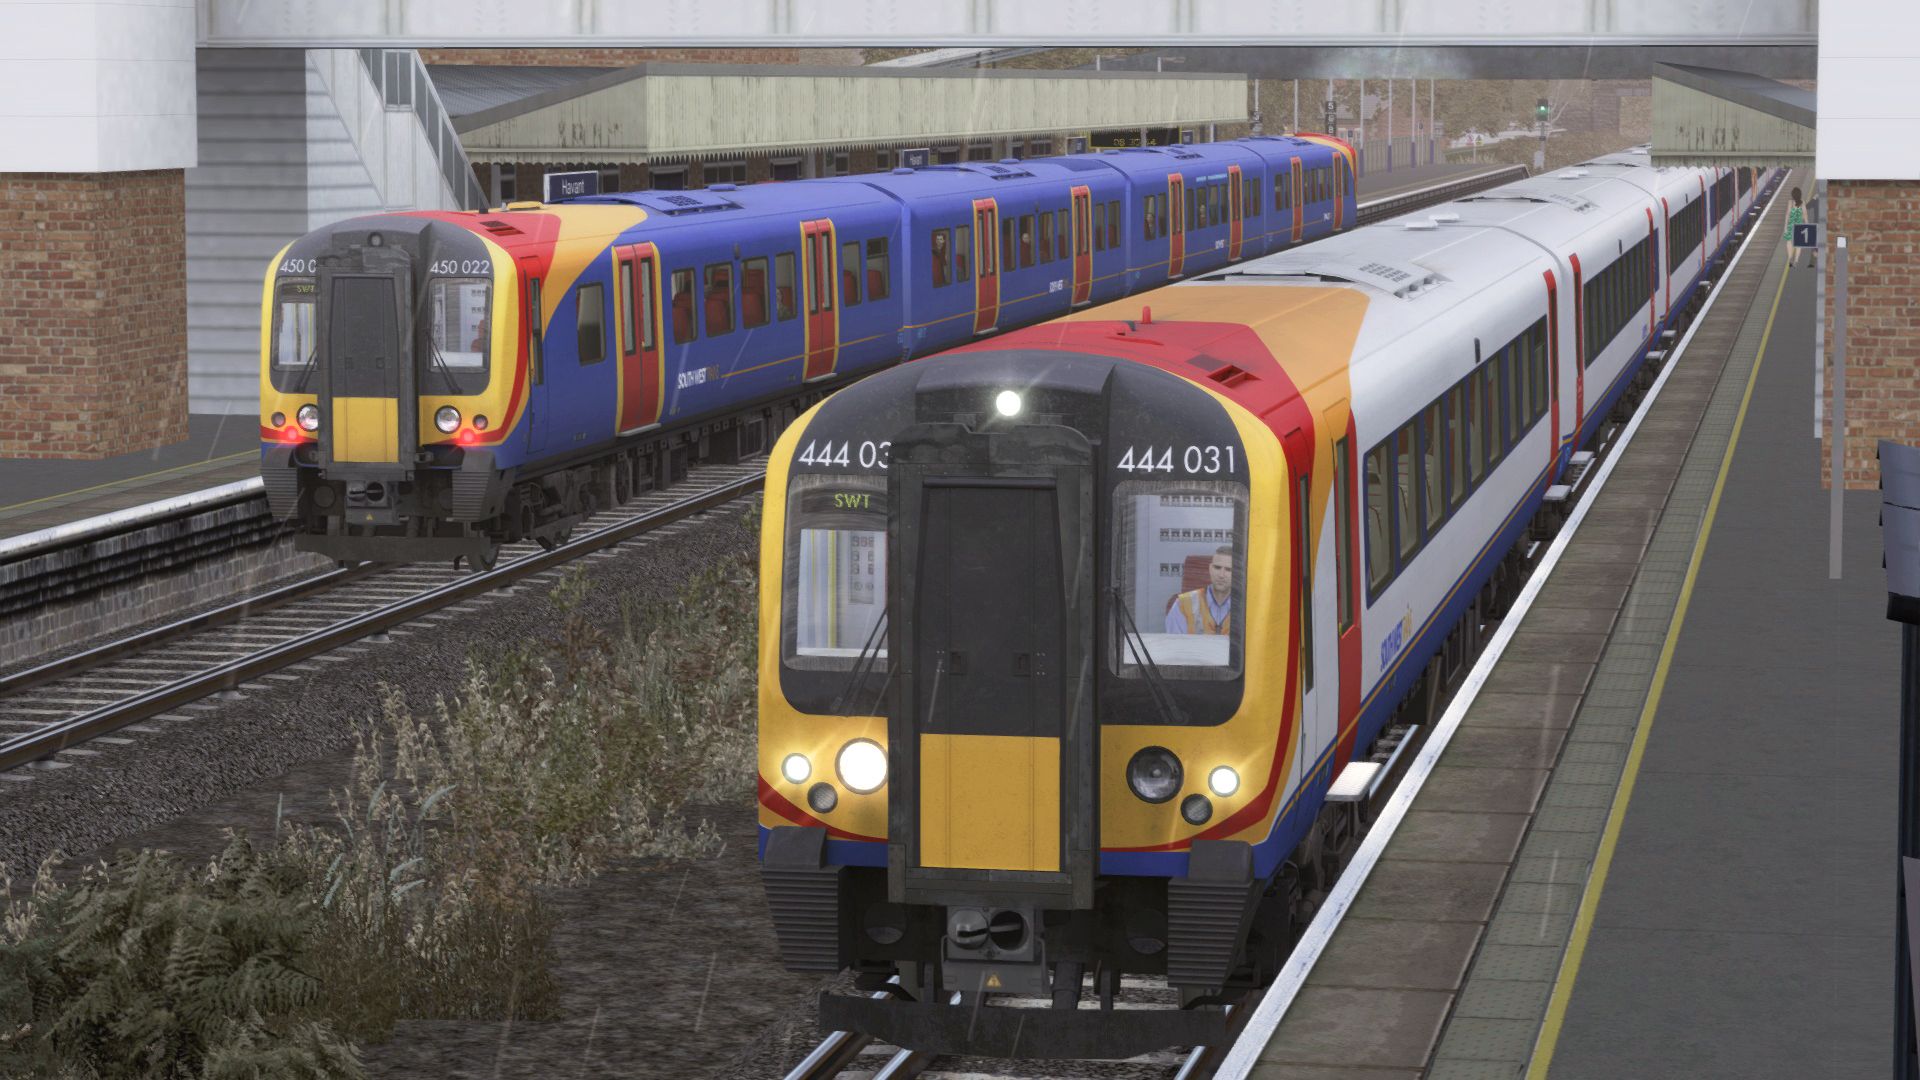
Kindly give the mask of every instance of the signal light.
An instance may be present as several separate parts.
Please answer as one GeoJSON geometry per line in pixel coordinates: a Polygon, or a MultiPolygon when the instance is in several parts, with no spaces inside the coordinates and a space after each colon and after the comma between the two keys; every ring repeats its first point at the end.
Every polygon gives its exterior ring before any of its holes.
{"type": "Polygon", "coordinates": [[[1536,118],[1543,121],[1548,119],[1550,111],[1549,102],[1545,97],[1537,99],[1536,112],[1536,118]]]}

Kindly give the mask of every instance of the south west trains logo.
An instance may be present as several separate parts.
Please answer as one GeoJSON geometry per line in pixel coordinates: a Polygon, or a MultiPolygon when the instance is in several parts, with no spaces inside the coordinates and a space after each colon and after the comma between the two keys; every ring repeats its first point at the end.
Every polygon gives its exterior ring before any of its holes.
{"type": "Polygon", "coordinates": [[[707,383],[710,379],[717,380],[720,376],[720,368],[716,365],[684,371],[677,376],[676,383],[676,389],[682,390],[707,383]]]}

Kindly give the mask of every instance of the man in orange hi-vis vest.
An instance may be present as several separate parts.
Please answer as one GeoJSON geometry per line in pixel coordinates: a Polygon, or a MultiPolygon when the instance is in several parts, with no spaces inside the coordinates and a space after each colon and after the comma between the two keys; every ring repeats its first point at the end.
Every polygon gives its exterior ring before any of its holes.
{"type": "Polygon", "coordinates": [[[1215,552],[1209,566],[1210,586],[1179,594],[1166,614],[1165,632],[1175,634],[1205,634],[1224,635],[1230,632],[1234,556],[1232,546],[1221,546],[1215,552]]]}

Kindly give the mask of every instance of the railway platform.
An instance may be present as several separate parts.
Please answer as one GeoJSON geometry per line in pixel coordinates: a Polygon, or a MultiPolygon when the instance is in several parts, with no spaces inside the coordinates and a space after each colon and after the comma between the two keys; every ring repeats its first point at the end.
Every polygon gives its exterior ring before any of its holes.
{"type": "Polygon", "coordinates": [[[1437,1080],[1883,1076],[1890,1028],[1898,635],[1884,622],[1876,492],[1848,493],[1844,579],[1826,580],[1826,504],[1809,429],[1814,274],[1787,268],[1780,246],[1785,196],[1770,206],[1596,494],[1367,879],[1292,997],[1246,1075],[1266,1080],[1437,1080]]]}
{"type": "Polygon", "coordinates": [[[259,433],[251,415],[191,415],[187,440],[170,446],[93,461],[30,459],[0,459],[0,540],[258,476],[259,433]]]}

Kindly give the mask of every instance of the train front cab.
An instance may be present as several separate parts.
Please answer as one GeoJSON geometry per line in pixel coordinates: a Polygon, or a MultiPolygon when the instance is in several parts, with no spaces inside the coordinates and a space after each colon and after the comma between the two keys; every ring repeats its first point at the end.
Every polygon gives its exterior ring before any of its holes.
{"type": "Polygon", "coordinates": [[[1267,516],[1283,515],[1277,446],[1248,444],[1227,411],[1189,383],[1143,367],[1089,358],[1035,386],[1033,354],[1012,351],[932,360],[878,375],[834,398],[786,434],[769,470],[769,502],[763,562],[761,781],[763,874],[784,960],[794,970],[855,970],[868,990],[895,975],[918,1004],[836,995],[823,997],[821,1022],[924,1049],[1037,1056],[1121,1056],[1219,1037],[1220,1013],[1206,1008],[1116,1015],[1104,1010],[980,1010],[944,1005],[956,994],[1028,992],[1076,1002],[1084,975],[1099,971],[1110,995],[1123,971],[1164,974],[1199,1004],[1241,972],[1269,849],[1289,847],[1273,819],[1299,763],[1289,663],[1248,663],[1253,649],[1286,655],[1289,574],[1270,570],[1287,549],[1267,516]],[[1179,585],[1133,583],[1165,574],[1156,536],[1261,568],[1235,577],[1232,609],[1277,629],[1176,642],[1167,625],[1179,585]],[[1249,494],[1250,453],[1271,471],[1264,514],[1249,494]],[[1222,796],[1216,769],[1228,762],[1245,781],[1222,796]],[[859,475],[869,447],[885,445],[886,468],[859,475]]]}
{"type": "Polygon", "coordinates": [[[495,545],[470,524],[493,514],[498,492],[493,443],[514,429],[527,390],[518,380],[518,288],[509,259],[495,244],[469,231],[418,215],[353,220],[310,234],[286,248],[268,274],[262,314],[262,477],[275,516],[305,518],[296,546],[344,561],[391,560],[397,541],[413,559],[490,558],[495,545]]]}

